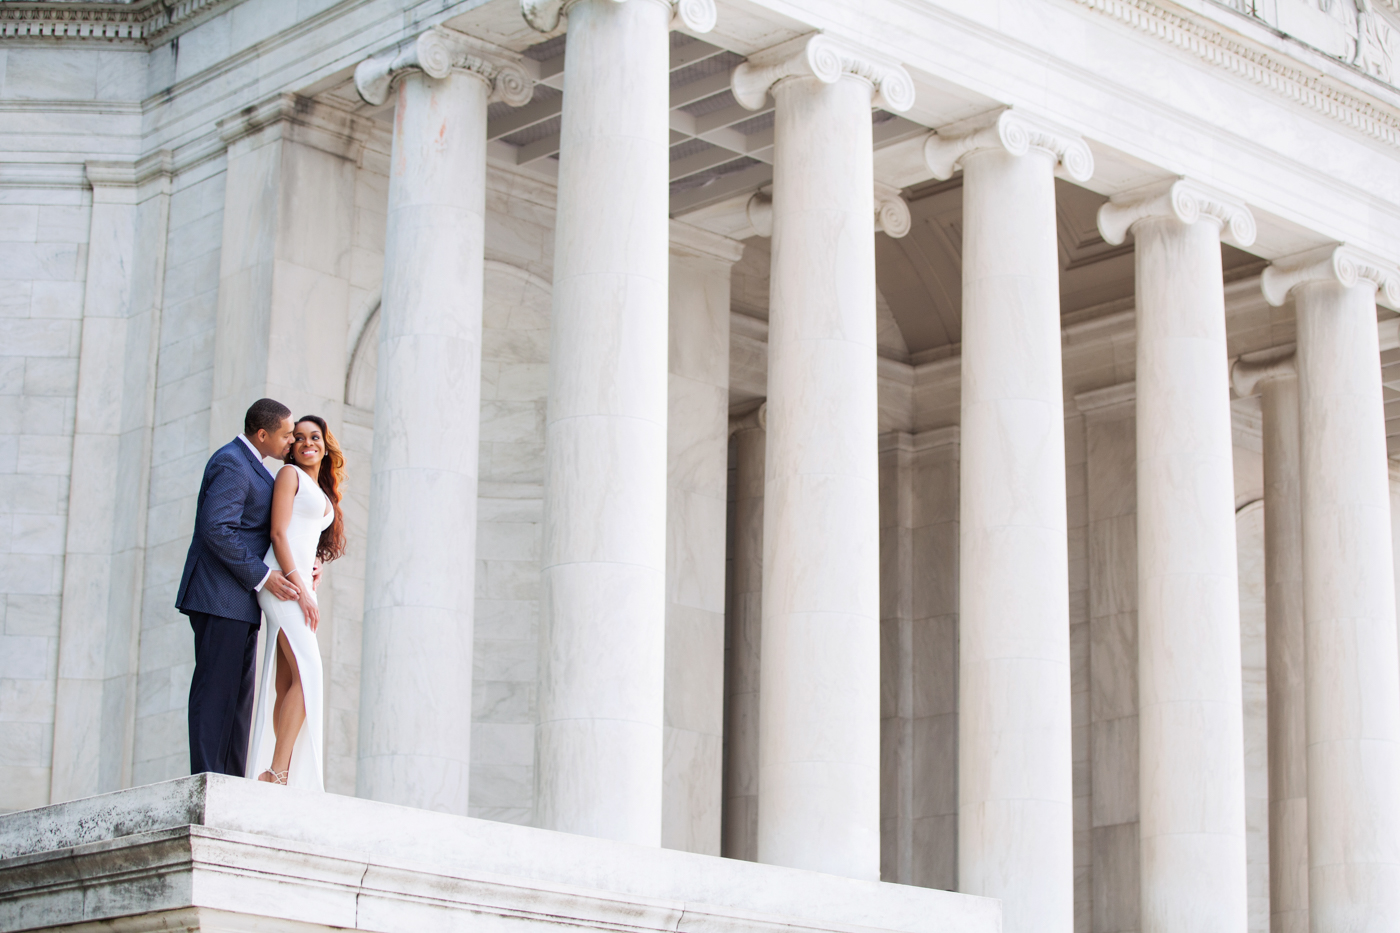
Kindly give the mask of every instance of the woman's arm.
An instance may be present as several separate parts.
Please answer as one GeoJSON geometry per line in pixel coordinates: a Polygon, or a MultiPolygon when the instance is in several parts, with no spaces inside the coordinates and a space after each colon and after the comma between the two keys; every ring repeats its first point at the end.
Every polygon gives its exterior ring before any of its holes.
{"type": "Polygon", "coordinates": [[[289,464],[281,468],[275,481],[271,514],[271,538],[274,555],[284,574],[297,589],[297,599],[307,626],[312,632],[316,631],[319,621],[319,611],[311,596],[312,590],[312,568],[295,567],[287,538],[287,533],[292,517],[294,500],[301,480],[300,469],[289,464]]]}
{"type": "Polygon", "coordinates": [[[295,566],[287,539],[287,533],[293,513],[293,505],[298,487],[298,468],[290,464],[282,467],[275,480],[271,512],[271,529],[270,534],[274,555],[283,574],[289,578],[298,577],[291,582],[301,588],[309,583],[310,568],[299,568],[295,566]]]}

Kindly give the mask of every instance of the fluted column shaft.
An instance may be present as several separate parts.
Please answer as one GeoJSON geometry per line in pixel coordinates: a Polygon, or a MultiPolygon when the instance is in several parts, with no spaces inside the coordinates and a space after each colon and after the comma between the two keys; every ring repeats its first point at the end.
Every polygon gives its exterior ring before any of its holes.
{"type": "Polygon", "coordinates": [[[415,70],[398,82],[387,216],[368,535],[357,795],[378,800],[466,815],[468,789],[483,280],[486,119],[489,85],[476,75],[455,70],[439,80],[415,70]]]}
{"type": "Polygon", "coordinates": [[[1137,361],[1137,438],[1139,625],[1141,910],[1144,933],[1244,930],[1247,924],[1246,840],[1241,666],[1230,403],[1220,241],[1223,227],[1236,243],[1253,242],[1253,224],[1246,210],[1184,181],[1130,204],[1111,202],[1100,213],[1100,227],[1109,242],[1121,240],[1125,213],[1136,239],[1137,361]]]}
{"type": "Polygon", "coordinates": [[[732,568],[727,632],[723,856],[757,861],[758,772],[759,766],[759,708],[764,490],[766,432],[763,427],[763,413],[760,409],[732,423],[736,474],[731,536],[732,568]]]}
{"type": "MultiPolygon", "coordinates": [[[[1000,898],[1007,933],[1074,929],[1072,742],[1070,699],[1068,560],[1058,258],[1054,171],[1067,147],[1079,158],[1077,176],[1087,179],[1092,161],[1081,139],[1052,131],[1014,112],[1004,112],[995,125],[965,138],[963,197],[963,271],[961,423],[958,880],[962,892],[1000,898]],[[1018,145],[1030,133],[1037,144],[1018,145]]],[[[939,151],[958,144],[947,132],[929,142],[930,165],[937,170],[939,151]]]]}
{"type": "Polygon", "coordinates": [[[661,843],[667,478],[668,89],[670,4],[656,0],[582,0],[569,6],[557,206],[550,377],[546,430],[545,512],[537,781],[537,822],[542,827],[651,845],[661,843]]]}
{"type": "Polygon", "coordinates": [[[1301,426],[1307,754],[1308,910],[1314,932],[1400,930],[1400,670],[1396,666],[1397,642],[1385,422],[1376,325],[1376,280],[1347,274],[1348,257],[1335,255],[1339,274],[1305,281],[1294,289],[1298,337],[1297,359],[1301,426]]]}

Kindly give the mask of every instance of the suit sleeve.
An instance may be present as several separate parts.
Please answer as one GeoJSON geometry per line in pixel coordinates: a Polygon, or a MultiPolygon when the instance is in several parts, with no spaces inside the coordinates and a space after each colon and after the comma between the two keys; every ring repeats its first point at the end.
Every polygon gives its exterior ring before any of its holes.
{"type": "Polygon", "coordinates": [[[270,570],[260,557],[248,549],[237,532],[248,491],[249,478],[244,472],[224,463],[216,462],[210,465],[213,473],[206,491],[203,507],[199,512],[196,531],[206,549],[227,568],[246,589],[253,592],[264,582],[270,570]]]}

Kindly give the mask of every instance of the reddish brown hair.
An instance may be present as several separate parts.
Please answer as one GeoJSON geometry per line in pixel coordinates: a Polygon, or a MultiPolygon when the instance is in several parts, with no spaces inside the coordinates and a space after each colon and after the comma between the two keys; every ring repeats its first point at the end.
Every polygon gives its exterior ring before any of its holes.
{"type": "MultiPolygon", "coordinates": [[[[318,475],[318,485],[332,504],[334,515],[332,523],[321,533],[316,552],[317,559],[323,562],[331,561],[343,555],[345,548],[344,520],[340,503],[346,475],[344,457],[342,451],[324,419],[315,415],[304,415],[294,423],[310,422],[316,425],[322,433],[326,450],[318,475]]],[[[286,463],[295,465],[294,444],[285,457],[286,463]]]]}

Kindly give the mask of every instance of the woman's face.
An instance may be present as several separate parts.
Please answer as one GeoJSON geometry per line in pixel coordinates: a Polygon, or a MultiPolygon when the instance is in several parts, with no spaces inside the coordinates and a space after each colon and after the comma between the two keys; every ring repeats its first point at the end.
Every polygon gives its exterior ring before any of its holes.
{"type": "Polygon", "coordinates": [[[301,421],[295,425],[292,450],[295,463],[305,468],[311,468],[320,463],[325,454],[325,442],[320,427],[313,421],[301,421]]]}

